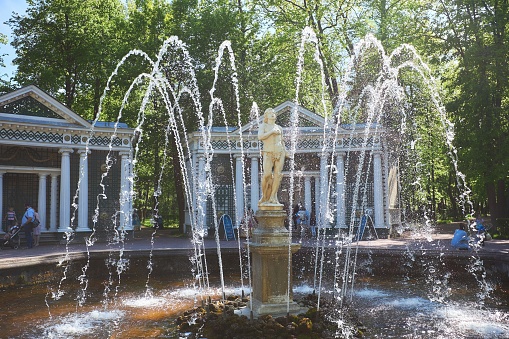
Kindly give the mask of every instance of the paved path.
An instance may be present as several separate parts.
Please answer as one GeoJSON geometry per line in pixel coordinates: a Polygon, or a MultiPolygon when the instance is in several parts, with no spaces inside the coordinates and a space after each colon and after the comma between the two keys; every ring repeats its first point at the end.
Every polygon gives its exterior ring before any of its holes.
{"type": "MultiPolygon", "coordinates": [[[[366,240],[353,244],[362,250],[379,251],[391,251],[424,250],[431,252],[445,253],[447,255],[461,255],[468,256],[474,254],[484,257],[509,261],[509,240],[494,240],[485,242],[485,246],[476,251],[462,251],[452,248],[450,244],[451,234],[433,234],[429,236],[417,236],[411,237],[407,236],[391,239],[366,240]]],[[[152,251],[165,251],[172,252],[192,251],[193,246],[189,238],[184,236],[176,236],[165,230],[155,232],[151,229],[144,229],[128,236],[123,243],[109,244],[102,242],[97,242],[88,248],[90,253],[110,251],[118,251],[122,249],[129,252],[140,252],[140,255],[152,251]]],[[[30,249],[8,249],[0,250],[0,270],[7,268],[18,267],[51,261],[56,262],[64,258],[66,254],[74,258],[86,256],[87,248],[84,243],[73,242],[68,245],[62,244],[43,244],[38,247],[30,249]]],[[[219,245],[224,249],[231,251],[239,248],[238,241],[226,241],[222,240],[219,245]]],[[[216,251],[216,243],[214,239],[205,239],[205,248],[216,251]]],[[[313,247],[317,244],[312,238],[302,242],[302,247],[313,247]]],[[[328,239],[324,242],[326,247],[333,247],[335,243],[334,239],[328,239]]],[[[240,245],[244,246],[244,238],[240,245]]]]}

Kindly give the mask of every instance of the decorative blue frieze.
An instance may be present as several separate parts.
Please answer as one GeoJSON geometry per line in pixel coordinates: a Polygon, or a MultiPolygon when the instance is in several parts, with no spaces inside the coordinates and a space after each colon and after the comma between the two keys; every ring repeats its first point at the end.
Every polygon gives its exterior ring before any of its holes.
{"type": "Polygon", "coordinates": [[[112,141],[111,137],[106,136],[102,137],[98,136],[93,136],[90,140],[90,145],[106,146],[110,146],[110,141],[112,146],[122,146],[122,140],[116,136],[112,141]]]}
{"type": "MultiPolygon", "coordinates": [[[[64,143],[64,136],[63,134],[49,132],[26,130],[15,130],[2,128],[0,131],[0,139],[7,140],[14,140],[49,143],[64,143]]],[[[109,146],[111,141],[112,146],[123,146],[122,139],[117,137],[113,138],[106,136],[93,136],[90,140],[90,145],[105,146],[109,146]]],[[[65,136],[67,138],[66,143],[78,144],[82,144],[82,136],[76,134],[71,136],[67,134],[65,136]]]]}
{"type": "MultiPolygon", "coordinates": [[[[372,136],[371,136],[367,138],[367,139],[363,137],[349,138],[344,138],[342,139],[342,143],[343,147],[370,147],[375,146],[375,140],[372,136]]],[[[377,140],[376,140],[377,143],[379,141],[377,140]]]]}
{"type": "Polygon", "coordinates": [[[60,134],[48,132],[35,131],[6,129],[2,128],[0,131],[0,139],[11,140],[33,141],[40,142],[63,143],[63,136],[60,134]]]}

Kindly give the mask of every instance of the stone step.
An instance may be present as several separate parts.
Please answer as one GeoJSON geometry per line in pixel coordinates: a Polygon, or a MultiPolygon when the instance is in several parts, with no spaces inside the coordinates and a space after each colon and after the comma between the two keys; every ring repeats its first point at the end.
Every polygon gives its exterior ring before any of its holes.
{"type": "MultiPolygon", "coordinates": [[[[39,239],[39,243],[42,244],[58,244],[63,236],[62,233],[52,232],[42,232],[39,239]]],[[[25,243],[25,236],[24,232],[20,232],[19,234],[22,243],[25,243]]]]}
{"type": "Polygon", "coordinates": [[[63,236],[62,233],[52,232],[42,232],[40,236],[39,243],[50,244],[58,244],[63,236]]]}

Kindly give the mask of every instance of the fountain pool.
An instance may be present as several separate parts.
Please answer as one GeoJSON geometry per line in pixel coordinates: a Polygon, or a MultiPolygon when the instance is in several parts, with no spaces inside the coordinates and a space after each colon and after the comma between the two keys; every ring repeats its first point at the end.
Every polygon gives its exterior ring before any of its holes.
{"type": "MultiPolygon", "coordinates": [[[[31,267],[48,280],[32,285],[21,285],[4,289],[0,301],[2,313],[2,338],[179,338],[175,320],[183,312],[199,304],[200,296],[189,273],[190,263],[185,252],[176,249],[174,255],[168,255],[168,249],[159,255],[157,249],[154,254],[154,269],[149,289],[145,286],[146,258],[144,254],[127,254],[131,262],[130,268],[123,276],[121,285],[112,284],[110,296],[104,296],[104,261],[111,253],[96,254],[91,264],[87,303],[77,307],[75,280],[84,262],[78,260],[71,263],[67,282],[63,287],[68,291],[59,301],[52,300],[49,289],[60,279],[61,272],[52,265],[45,267],[31,267]]],[[[351,300],[345,304],[358,318],[366,328],[365,338],[506,338],[509,334],[509,279],[503,261],[487,256],[483,259],[487,277],[486,282],[494,288],[490,297],[485,299],[483,305],[479,304],[477,279],[464,269],[464,263],[469,257],[468,253],[449,252],[441,261],[433,250],[416,253],[414,268],[402,264],[402,251],[372,248],[359,253],[356,283],[351,300]],[[427,279],[430,266],[434,266],[449,278],[438,291],[427,279]]],[[[313,270],[309,258],[313,253],[313,248],[305,247],[294,256],[294,299],[297,300],[313,292],[313,270]]],[[[240,295],[242,289],[238,282],[238,266],[225,265],[227,288],[224,293],[240,295]]],[[[217,271],[211,273],[211,287],[206,293],[213,299],[220,300],[223,294],[217,271]]],[[[225,263],[238,261],[235,251],[225,251],[225,263]]],[[[333,287],[325,285],[323,294],[325,298],[333,296],[333,287]]],[[[325,253],[326,262],[335,255],[332,250],[325,253]]],[[[27,267],[18,270],[20,274],[30,271],[27,267]]],[[[208,254],[212,264],[215,256],[208,254]]]]}
{"type": "MultiPolygon", "coordinates": [[[[388,56],[373,36],[361,40],[340,84],[343,91],[336,107],[328,110],[324,99],[323,138],[314,144],[319,157],[314,189],[319,204],[316,208],[317,238],[293,255],[293,261],[282,275],[288,283],[279,290],[296,296],[312,292],[334,300],[336,307],[324,315],[338,324],[338,338],[352,335],[342,323],[344,308],[352,309],[368,327],[367,338],[451,338],[508,338],[508,266],[505,259],[485,257],[478,245],[471,252],[453,253],[443,244],[432,243],[432,217],[427,207],[424,166],[418,150],[427,133],[420,134],[423,117],[411,115],[412,110],[404,99],[407,86],[402,86],[400,72],[413,71],[428,95],[425,100],[436,115],[431,117],[443,141],[454,170],[459,207],[467,214],[470,192],[458,167],[457,152],[453,145],[454,128],[448,120],[429,69],[411,46],[403,45],[388,56]],[[413,231],[425,233],[424,240],[398,250],[360,249],[354,231],[361,228],[356,219],[373,211],[373,229],[389,229],[401,235],[403,226],[416,225],[413,231]],[[363,52],[379,56],[379,66],[366,85],[359,88],[354,77],[362,71],[363,52]],[[390,192],[382,177],[388,180],[392,173],[396,189],[390,192]],[[406,209],[412,216],[405,220],[406,209]],[[382,159],[389,164],[382,168],[382,159]]],[[[2,331],[8,338],[102,338],[177,337],[173,321],[180,312],[211,297],[223,298],[228,293],[253,292],[250,241],[238,242],[236,250],[224,249],[219,238],[217,187],[214,176],[213,121],[223,118],[226,131],[230,130],[222,102],[216,87],[224,54],[229,57],[231,74],[227,74],[235,91],[234,106],[238,116],[237,127],[242,128],[237,74],[231,43],[225,42],[219,48],[208,111],[204,114],[192,60],[183,42],[173,36],[164,43],[155,61],[142,51],[132,51],[122,60],[108,81],[103,99],[119,70],[130,56],[143,58],[152,68],[134,79],[125,96],[115,127],[133,97],[141,98],[133,139],[137,143],[130,154],[107,153],[100,183],[102,187],[114,160],[121,156],[126,177],[119,197],[98,196],[91,234],[86,240],[85,259],[77,262],[68,252],[57,268],[53,265],[47,269],[39,267],[39,284],[10,287],[2,293],[2,331]],[[139,257],[125,249],[132,213],[139,148],[143,145],[145,115],[158,106],[166,124],[161,170],[154,194],[156,219],[164,167],[168,162],[169,138],[175,137],[174,154],[178,156],[185,202],[188,209],[192,250],[161,255],[151,246],[139,257]],[[120,250],[96,251],[96,223],[100,216],[100,199],[119,199],[119,218],[112,218],[111,228],[120,250]],[[164,75],[170,62],[185,76],[185,85],[174,86],[164,75]],[[200,136],[196,142],[189,139],[184,113],[191,114],[198,125],[191,128],[200,136]],[[206,238],[215,237],[214,247],[205,247],[206,238]],[[207,224],[206,210],[211,211],[213,225],[207,224]],[[190,154],[193,145],[200,145],[199,154],[190,154]],[[214,235],[206,232],[210,225],[214,235]]],[[[224,152],[228,159],[221,173],[236,173],[232,187],[237,221],[248,215],[245,141],[249,141],[250,131],[227,136],[224,152]]],[[[296,165],[298,113],[296,108],[290,111],[289,137],[285,135],[289,158],[289,206],[293,206],[293,193],[300,170],[296,165]]],[[[304,29],[297,69],[295,108],[298,104],[306,43],[318,48],[313,31],[304,29]]],[[[293,228],[285,232],[288,256],[292,255],[293,228]]],[[[70,247],[78,232],[70,228],[66,233],[66,250],[70,247]]],[[[259,120],[258,106],[253,104],[251,115],[255,131],[259,120]]],[[[262,155],[256,143],[251,155],[262,155]]],[[[251,161],[252,169],[257,176],[259,168],[251,161]]],[[[27,271],[14,269],[21,278],[27,271]]],[[[73,219],[79,205],[73,204],[73,219]]],[[[79,198],[79,183],[74,199],[79,198]]],[[[100,111],[93,124],[100,120],[100,111]]],[[[270,282],[268,273],[263,279],[270,282]]]]}

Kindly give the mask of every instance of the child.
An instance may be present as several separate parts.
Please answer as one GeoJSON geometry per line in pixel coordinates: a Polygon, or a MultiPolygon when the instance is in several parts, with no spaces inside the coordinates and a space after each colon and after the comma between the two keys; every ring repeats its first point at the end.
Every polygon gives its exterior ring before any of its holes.
{"type": "Polygon", "coordinates": [[[16,225],[17,225],[18,221],[13,207],[12,206],[8,208],[8,212],[6,214],[4,218],[4,221],[6,221],[6,231],[9,232],[11,228],[12,227],[16,225]]]}

